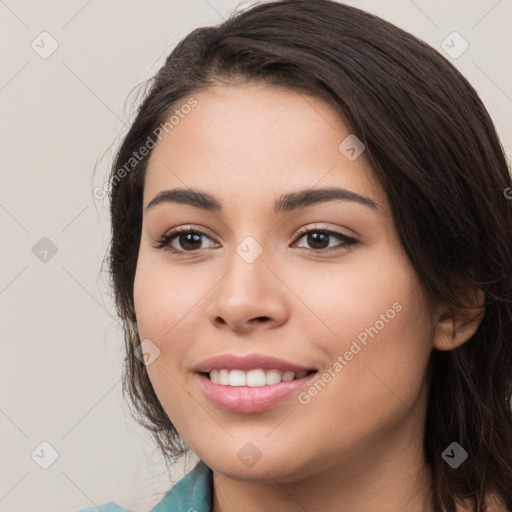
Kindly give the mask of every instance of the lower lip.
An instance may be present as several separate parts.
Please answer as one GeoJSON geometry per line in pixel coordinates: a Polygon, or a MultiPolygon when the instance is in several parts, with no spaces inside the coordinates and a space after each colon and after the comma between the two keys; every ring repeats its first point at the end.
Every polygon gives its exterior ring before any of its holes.
{"type": "Polygon", "coordinates": [[[208,399],[217,406],[228,411],[240,413],[256,413],[270,408],[274,406],[291,395],[297,392],[307,384],[317,373],[311,373],[302,378],[291,381],[283,381],[274,385],[254,387],[244,386],[237,387],[218,384],[214,383],[204,374],[199,374],[199,382],[208,399]]]}

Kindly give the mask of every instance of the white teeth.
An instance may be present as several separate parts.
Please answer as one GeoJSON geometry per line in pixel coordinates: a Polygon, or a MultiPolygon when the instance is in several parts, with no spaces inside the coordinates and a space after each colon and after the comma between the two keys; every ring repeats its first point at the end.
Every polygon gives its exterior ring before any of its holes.
{"type": "Polygon", "coordinates": [[[266,378],[264,370],[260,369],[255,369],[247,372],[246,377],[246,385],[252,387],[264,386],[266,383],[266,378]]]}
{"type": "Polygon", "coordinates": [[[283,373],[278,370],[277,370],[272,369],[267,371],[266,376],[266,385],[272,385],[281,382],[281,374],[283,373]]]}
{"type": "Polygon", "coordinates": [[[219,370],[212,370],[210,373],[210,380],[215,383],[219,383],[220,382],[219,375],[219,370]]]}
{"type": "Polygon", "coordinates": [[[225,369],[223,369],[219,371],[219,380],[217,381],[211,381],[224,385],[229,385],[229,371],[225,369]]]}
{"type": "Polygon", "coordinates": [[[308,373],[304,371],[296,374],[290,371],[285,372],[275,369],[266,370],[262,369],[254,369],[246,372],[241,370],[214,369],[209,374],[210,380],[214,383],[229,386],[238,387],[242,386],[257,387],[272,385],[277,384],[282,381],[291,381],[295,379],[303,378],[308,373]]]}
{"type": "Polygon", "coordinates": [[[229,374],[229,385],[232,386],[237,387],[242,386],[246,386],[246,372],[245,372],[241,370],[232,370],[229,374]]]}

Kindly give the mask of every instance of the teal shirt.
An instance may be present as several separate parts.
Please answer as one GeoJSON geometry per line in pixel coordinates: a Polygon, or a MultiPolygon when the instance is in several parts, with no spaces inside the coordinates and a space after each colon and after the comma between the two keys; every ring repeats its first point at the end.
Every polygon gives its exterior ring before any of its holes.
{"type": "MultiPolygon", "coordinates": [[[[161,501],[152,508],[149,512],[211,512],[212,491],[213,481],[212,471],[204,462],[199,461],[193,470],[186,475],[173,486],[164,496],[161,501]]],[[[113,501],[101,505],[79,510],[78,512],[134,512],[120,506],[113,501]]]]}

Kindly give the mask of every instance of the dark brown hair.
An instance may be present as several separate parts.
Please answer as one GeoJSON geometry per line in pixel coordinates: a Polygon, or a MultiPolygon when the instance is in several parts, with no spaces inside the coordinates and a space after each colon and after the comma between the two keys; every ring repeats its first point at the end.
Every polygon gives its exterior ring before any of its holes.
{"type": "Polygon", "coordinates": [[[433,477],[433,496],[436,510],[455,511],[455,500],[472,499],[475,511],[484,511],[484,497],[492,491],[502,497],[508,509],[512,511],[512,235],[512,201],[505,196],[512,185],[507,162],[492,122],[476,91],[453,65],[425,43],[376,16],[330,0],[285,0],[258,4],[235,14],[218,26],[195,29],[179,43],[150,82],[138,112],[116,155],[110,178],[111,243],[108,261],[118,313],[124,324],[126,350],[123,389],[130,397],[135,418],[148,429],[169,461],[188,450],[156,397],[145,367],[133,353],[140,341],[134,308],[133,287],[141,232],[144,179],[149,154],[135,161],[132,156],[150,140],[178,103],[216,83],[263,82],[322,98],[335,108],[353,133],[366,145],[366,155],[390,202],[396,230],[432,304],[442,301],[454,308],[463,307],[464,292],[475,287],[485,291],[487,313],[473,338],[452,351],[432,351],[427,374],[430,386],[424,442],[425,456],[433,477]],[[440,456],[454,440],[468,452],[469,457],[458,469],[452,469],[440,456]]]}

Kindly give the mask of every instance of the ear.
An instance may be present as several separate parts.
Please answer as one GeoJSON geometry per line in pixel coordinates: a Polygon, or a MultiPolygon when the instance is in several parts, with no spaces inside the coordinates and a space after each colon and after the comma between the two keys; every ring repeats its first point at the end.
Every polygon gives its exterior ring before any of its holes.
{"type": "Polygon", "coordinates": [[[444,351],[451,350],[463,344],[467,341],[474,335],[481,323],[485,314],[485,294],[482,290],[478,289],[471,293],[472,297],[468,304],[468,307],[460,308],[456,308],[445,305],[438,312],[438,321],[436,326],[433,344],[435,349],[444,351]]]}

